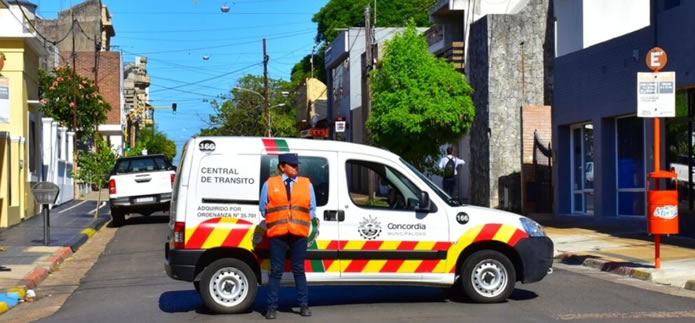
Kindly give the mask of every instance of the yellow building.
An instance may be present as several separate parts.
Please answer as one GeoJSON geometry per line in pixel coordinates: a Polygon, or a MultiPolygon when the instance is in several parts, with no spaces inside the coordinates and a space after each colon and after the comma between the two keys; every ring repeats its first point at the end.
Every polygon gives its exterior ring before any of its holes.
{"type": "Polygon", "coordinates": [[[31,184],[40,180],[41,162],[40,139],[36,135],[40,133],[41,123],[40,105],[38,94],[38,75],[39,57],[47,53],[30,25],[26,21],[21,10],[17,5],[6,0],[0,0],[0,51],[5,58],[0,77],[0,227],[8,227],[34,215],[37,211],[31,191],[31,184]]]}

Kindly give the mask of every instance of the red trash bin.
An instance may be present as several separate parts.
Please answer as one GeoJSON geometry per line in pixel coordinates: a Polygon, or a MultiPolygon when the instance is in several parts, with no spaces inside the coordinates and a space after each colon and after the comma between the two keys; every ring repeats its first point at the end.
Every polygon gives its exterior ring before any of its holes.
{"type": "Polygon", "coordinates": [[[648,194],[648,234],[679,234],[678,217],[678,193],[677,174],[673,171],[661,171],[650,172],[648,176],[648,194]],[[662,179],[666,182],[664,186],[671,186],[674,189],[669,189],[665,187],[661,190],[656,184],[662,179]]]}

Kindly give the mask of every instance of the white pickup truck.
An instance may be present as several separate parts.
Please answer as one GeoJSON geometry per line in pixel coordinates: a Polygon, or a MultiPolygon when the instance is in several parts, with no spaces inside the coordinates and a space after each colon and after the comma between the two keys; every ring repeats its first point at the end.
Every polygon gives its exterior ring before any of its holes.
{"type": "Polygon", "coordinates": [[[125,214],[134,213],[149,215],[158,211],[168,211],[171,199],[172,186],[175,179],[175,167],[162,155],[147,155],[143,156],[120,158],[116,163],[109,180],[109,194],[112,222],[115,227],[124,224],[125,214]]]}

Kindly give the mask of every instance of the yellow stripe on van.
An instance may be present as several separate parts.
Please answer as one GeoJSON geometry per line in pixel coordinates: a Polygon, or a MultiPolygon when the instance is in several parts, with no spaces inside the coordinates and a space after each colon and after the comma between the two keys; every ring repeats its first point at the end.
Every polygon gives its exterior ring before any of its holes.
{"type": "Polygon", "coordinates": [[[367,264],[362,270],[362,272],[380,272],[381,268],[384,266],[387,261],[388,260],[370,260],[367,264]]]}
{"type": "Polygon", "coordinates": [[[201,249],[208,249],[222,246],[225,240],[231,231],[234,224],[236,224],[237,220],[236,218],[222,217],[219,221],[215,226],[213,230],[210,234],[206,239],[204,244],[202,245],[201,249]]]}
{"type": "Polygon", "coordinates": [[[514,233],[515,233],[516,229],[515,227],[508,225],[502,225],[499,229],[498,231],[493,238],[493,240],[499,241],[505,243],[509,242],[509,241],[514,233]]]}
{"type": "Polygon", "coordinates": [[[383,242],[379,248],[379,250],[397,250],[397,248],[400,244],[400,241],[395,241],[390,240],[386,241],[383,241],[383,242]]]}
{"type": "Polygon", "coordinates": [[[405,260],[399,268],[397,272],[400,273],[415,273],[416,270],[422,261],[420,260],[405,260]]]}
{"type": "Polygon", "coordinates": [[[366,241],[358,240],[349,240],[345,245],[344,250],[362,250],[363,247],[366,243],[366,241]]]}
{"type": "Polygon", "coordinates": [[[428,251],[433,250],[434,246],[437,243],[433,241],[421,241],[415,246],[414,250],[421,251],[423,250],[428,251]]]}
{"type": "Polygon", "coordinates": [[[448,251],[447,256],[447,264],[449,269],[453,268],[456,264],[458,258],[463,249],[471,244],[479,234],[483,227],[483,225],[479,225],[470,229],[463,234],[456,243],[452,244],[448,251]]]}

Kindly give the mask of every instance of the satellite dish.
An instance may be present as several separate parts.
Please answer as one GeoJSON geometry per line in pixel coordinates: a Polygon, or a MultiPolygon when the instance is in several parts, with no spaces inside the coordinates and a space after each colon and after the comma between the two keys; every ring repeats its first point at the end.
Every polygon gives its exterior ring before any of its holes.
{"type": "Polygon", "coordinates": [[[230,11],[230,7],[225,3],[225,4],[221,6],[220,10],[222,11],[220,12],[226,13],[230,11]]]}
{"type": "Polygon", "coordinates": [[[205,59],[206,61],[209,60],[209,56],[208,55],[205,55],[202,57],[204,61],[205,59]]]}

